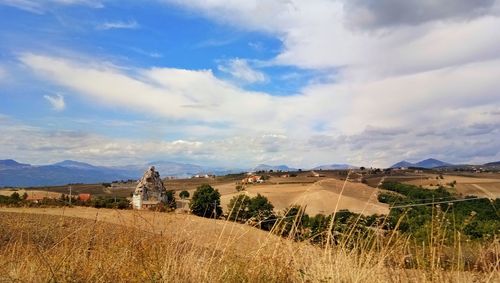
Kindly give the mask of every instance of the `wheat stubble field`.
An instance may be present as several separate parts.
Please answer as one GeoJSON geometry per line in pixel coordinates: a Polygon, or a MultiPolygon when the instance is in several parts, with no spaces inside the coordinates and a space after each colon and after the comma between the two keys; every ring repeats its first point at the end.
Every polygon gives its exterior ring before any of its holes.
{"type": "MultiPolygon", "coordinates": [[[[367,215],[376,214],[388,214],[388,204],[379,203],[377,199],[378,189],[370,187],[364,184],[340,180],[333,178],[323,178],[325,179],[315,180],[309,183],[288,183],[282,184],[276,183],[251,185],[246,188],[246,195],[253,196],[260,194],[268,198],[275,207],[275,211],[280,211],[292,205],[300,205],[306,207],[306,213],[313,215],[321,213],[327,215],[333,213],[337,206],[337,210],[346,209],[350,211],[367,215]]],[[[221,200],[223,208],[227,208],[230,199],[238,194],[234,189],[233,185],[227,188],[218,189],[221,191],[221,200]]]]}
{"type": "Polygon", "coordinates": [[[449,186],[450,183],[455,182],[454,189],[458,194],[467,195],[472,195],[480,197],[495,198],[500,198],[500,177],[496,174],[484,175],[471,177],[469,176],[443,175],[442,179],[437,176],[439,175],[431,174],[422,174],[421,179],[411,180],[404,183],[421,186],[427,188],[435,188],[440,185],[445,186],[449,186]]]}
{"type": "Polygon", "coordinates": [[[436,241],[432,247],[418,247],[396,233],[366,237],[359,234],[349,245],[340,243],[326,247],[313,246],[305,242],[296,242],[244,225],[221,220],[206,219],[188,215],[86,208],[0,208],[0,282],[217,282],[498,282],[498,258],[491,258],[499,253],[498,242],[456,247],[456,251],[448,251],[436,241]],[[439,260],[445,260],[445,256],[455,256],[453,265],[445,270],[438,268],[439,260]],[[477,268],[470,270],[464,262],[473,256],[477,268]],[[411,269],[405,266],[410,258],[416,264],[411,269]],[[422,256],[412,250],[421,249],[422,256]]]}

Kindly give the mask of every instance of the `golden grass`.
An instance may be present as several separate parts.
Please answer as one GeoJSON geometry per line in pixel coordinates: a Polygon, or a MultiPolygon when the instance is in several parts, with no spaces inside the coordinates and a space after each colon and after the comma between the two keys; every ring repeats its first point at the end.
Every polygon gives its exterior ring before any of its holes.
{"type": "MultiPolygon", "coordinates": [[[[247,186],[244,193],[252,197],[260,194],[266,197],[274,206],[276,211],[281,211],[292,205],[300,205],[306,207],[306,213],[310,215],[322,214],[327,215],[332,214],[335,210],[346,209],[350,211],[367,215],[378,214],[386,214],[389,212],[387,204],[378,202],[377,197],[378,189],[370,187],[364,184],[348,181],[339,180],[334,178],[316,178],[313,183],[271,184],[266,183],[247,186]]],[[[221,194],[221,202],[223,209],[226,209],[231,199],[239,194],[234,188],[234,183],[229,187],[228,185],[215,187],[221,194]]]]}
{"type": "Polygon", "coordinates": [[[444,246],[440,241],[439,228],[434,233],[435,240],[428,246],[422,246],[397,233],[363,235],[353,234],[348,242],[343,242],[324,248],[275,236],[251,227],[226,221],[205,219],[192,216],[161,213],[72,208],[68,209],[3,209],[0,213],[0,282],[243,282],[499,282],[498,267],[500,250],[498,241],[464,247],[458,240],[455,247],[444,246]],[[449,266],[443,270],[443,261],[449,261],[449,266]],[[77,215],[84,218],[71,217],[77,215]]]}

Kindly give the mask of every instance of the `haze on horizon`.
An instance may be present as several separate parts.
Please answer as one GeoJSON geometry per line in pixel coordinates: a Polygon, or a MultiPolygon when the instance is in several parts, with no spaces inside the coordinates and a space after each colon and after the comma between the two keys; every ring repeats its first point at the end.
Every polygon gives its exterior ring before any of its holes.
{"type": "Polygon", "coordinates": [[[0,159],[12,158],[22,162],[41,164],[70,159],[103,165],[119,165],[158,160],[167,160],[217,166],[251,167],[260,163],[305,167],[335,163],[385,167],[403,159],[411,161],[432,157],[453,163],[484,163],[500,159],[500,0],[383,1],[355,0],[270,1],[258,0],[239,1],[165,0],[130,1],[82,0],[0,0],[0,159]]]}

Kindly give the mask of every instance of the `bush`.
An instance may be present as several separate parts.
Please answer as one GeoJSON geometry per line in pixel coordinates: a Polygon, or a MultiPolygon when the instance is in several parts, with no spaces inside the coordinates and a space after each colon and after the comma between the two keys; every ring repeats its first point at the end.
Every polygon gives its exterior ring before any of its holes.
{"type": "Polygon", "coordinates": [[[175,209],[176,208],[176,204],[175,193],[173,190],[168,190],[166,193],[166,201],[165,205],[169,208],[171,209],[175,209]]]}
{"type": "Polygon", "coordinates": [[[258,195],[250,199],[250,203],[249,204],[248,209],[250,216],[256,218],[258,221],[266,219],[273,215],[273,211],[274,207],[269,201],[267,198],[259,194],[258,195]]]}
{"type": "Polygon", "coordinates": [[[201,216],[209,218],[215,218],[219,217],[222,213],[222,209],[220,206],[220,194],[217,189],[213,189],[209,184],[203,184],[197,188],[197,189],[194,193],[190,203],[190,208],[192,213],[198,216],[201,216]]]}
{"type": "Polygon", "coordinates": [[[184,190],[180,192],[179,195],[180,198],[183,199],[189,198],[190,195],[188,191],[184,190]]]}
{"type": "Polygon", "coordinates": [[[255,197],[251,198],[244,194],[240,194],[232,198],[228,206],[229,216],[230,220],[237,220],[246,221],[252,218],[259,222],[267,220],[274,215],[273,211],[274,207],[267,198],[259,194],[255,197]]]}
{"type": "Polygon", "coordinates": [[[230,201],[228,205],[228,216],[230,220],[242,221],[244,222],[251,218],[248,207],[251,201],[250,197],[244,194],[240,194],[238,195],[233,197],[230,201]]]}

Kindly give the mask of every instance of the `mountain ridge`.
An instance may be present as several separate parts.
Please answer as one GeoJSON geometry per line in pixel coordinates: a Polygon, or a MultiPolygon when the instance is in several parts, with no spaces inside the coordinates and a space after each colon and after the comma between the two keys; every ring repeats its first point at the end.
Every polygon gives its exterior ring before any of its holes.
{"type": "Polygon", "coordinates": [[[433,158],[429,158],[413,163],[405,160],[395,163],[390,168],[412,167],[417,167],[430,169],[445,166],[451,166],[452,164],[438,160],[433,158]]]}
{"type": "Polygon", "coordinates": [[[66,185],[70,183],[92,183],[109,182],[120,180],[136,179],[140,178],[148,167],[155,166],[161,173],[163,177],[171,176],[178,177],[188,177],[198,174],[208,174],[223,175],[231,173],[239,173],[247,170],[208,167],[192,164],[167,161],[155,161],[142,164],[119,166],[97,166],[83,162],[71,160],[67,160],[45,165],[35,165],[20,163],[11,159],[0,160],[0,187],[28,187],[47,186],[66,185]]]}
{"type": "Polygon", "coordinates": [[[327,164],[323,165],[320,165],[313,168],[311,169],[314,170],[340,170],[353,169],[357,169],[358,167],[348,164],[327,164]]]}

